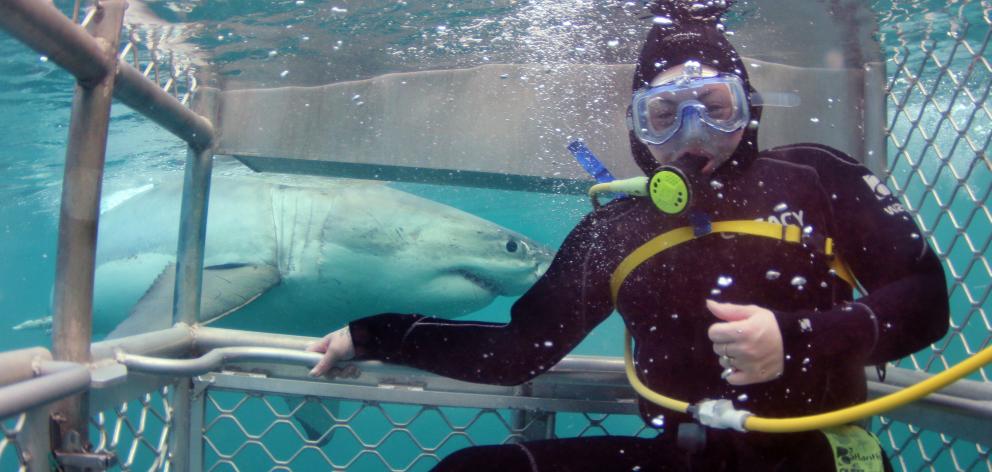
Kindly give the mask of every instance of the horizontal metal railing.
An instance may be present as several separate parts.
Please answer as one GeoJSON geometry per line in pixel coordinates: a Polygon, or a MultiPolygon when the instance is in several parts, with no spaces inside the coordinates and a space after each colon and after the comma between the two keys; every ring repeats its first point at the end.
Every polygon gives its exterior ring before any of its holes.
{"type": "MultiPolygon", "coordinates": [[[[315,338],[179,325],[172,329],[136,336],[139,340],[125,338],[95,345],[94,354],[108,358],[112,356],[133,372],[170,376],[196,376],[207,372],[235,369],[262,371],[279,378],[301,378],[308,381],[305,368],[314,364],[321,356],[303,351],[315,338]],[[203,354],[196,359],[172,359],[146,356],[152,352],[164,352],[167,345],[175,353],[177,348],[188,347],[188,354],[203,354]]],[[[501,400],[497,403],[512,407],[555,411],[567,403],[570,410],[576,406],[573,402],[582,399],[596,404],[602,402],[620,402],[621,410],[628,411],[637,397],[626,380],[622,359],[609,357],[569,356],[545,374],[534,379],[519,400],[501,400]]],[[[992,443],[992,431],[985,426],[992,421],[992,384],[962,379],[939,392],[909,406],[892,411],[887,416],[947,434],[985,444],[992,443]]],[[[413,369],[374,362],[356,362],[363,375],[353,379],[339,379],[331,381],[343,388],[414,386],[420,391],[453,394],[519,394],[518,388],[466,383],[413,369]]],[[[876,398],[931,377],[925,373],[890,367],[885,382],[869,381],[869,395],[876,398]]],[[[868,376],[875,376],[873,367],[868,376]]]]}
{"type": "Polygon", "coordinates": [[[90,370],[86,366],[74,363],[53,361],[51,354],[46,348],[30,348],[0,354],[0,364],[4,371],[0,376],[0,420],[22,413],[34,407],[49,403],[86,390],[91,386],[90,370]]]}
{"type": "MultiPolygon", "coordinates": [[[[117,362],[127,367],[129,372],[174,377],[194,376],[213,371],[221,371],[237,366],[266,366],[274,376],[306,377],[306,369],[320,359],[320,355],[303,351],[315,338],[212,328],[178,325],[170,329],[93,344],[94,368],[106,368],[109,363],[117,362]],[[190,359],[185,356],[200,353],[201,357],[190,359]]],[[[622,359],[596,356],[568,356],[546,374],[531,381],[533,391],[554,390],[557,384],[593,384],[610,389],[619,388],[626,393],[619,396],[621,400],[636,398],[625,378],[622,359]]],[[[81,368],[87,372],[83,389],[90,384],[88,366],[52,361],[46,349],[33,348],[0,354],[0,360],[9,372],[33,372],[32,376],[4,377],[6,388],[25,384],[43,378],[63,379],[50,382],[51,386],[38,387],[45,398],[38,397],[21,409],[39,406],[52,400],[46,397],[56,389],[67,388],[68,383],[81,383],[75,378],[81,368]]],[[[413,369],[371,361],[355,362],[363,374],[357,378],[341,380],[350,384],[372,386],[404,382],[434,389],[445,388],[467,392],[502,391],[515,388],[461,382],[413,369]]],[[[950,409],[967,408],[959,412],[983,421],[992,421],[992,386],[982,382],[962,380],[914,405],[917,412],[931,408],[945,413],[950,409]]],[[[885,382],[869,381],[870,396],[882,395],[925,379],[928,374],[891,367],[885,382]]],[[[992,431],[985,431],[984,442],[992,441],[992,431]]],[[[957,431],[946,430],[947,434],[955,435],[957,431]]],[[[954,424],[944,424],[948,428],[954,429],[954,424]]]]}

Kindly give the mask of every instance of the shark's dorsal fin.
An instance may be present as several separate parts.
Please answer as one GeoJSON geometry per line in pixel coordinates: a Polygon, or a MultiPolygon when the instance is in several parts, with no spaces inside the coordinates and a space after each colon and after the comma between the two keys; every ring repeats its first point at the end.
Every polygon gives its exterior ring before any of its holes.
{"type": "MultiPolygon", "coordinates": [[[[245,306],[279,283],[281,279],[278,270],[272,266],[242,263],[229,263],[204,268],[203,275],[200,322],[206,324],[221,318],[245,306]]],[[[128,317],[109,334],[107,338],[118,338],[167,328],[172,325],[172,305],[176,268],[175,263],[170,263],[156,279],[152,285],[133,308],[128,317]]]]}

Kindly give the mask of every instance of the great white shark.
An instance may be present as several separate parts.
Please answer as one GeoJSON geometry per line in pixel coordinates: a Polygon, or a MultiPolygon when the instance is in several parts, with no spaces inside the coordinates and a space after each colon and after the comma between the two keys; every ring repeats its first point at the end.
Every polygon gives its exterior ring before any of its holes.
{"type": "MultiPolygon", "coordinates": [[[[216,322],[238,328],[318,336],[360,317],[385,312],[419,313],[455,318],[487,306],[495,297],[521,295],[544,273],[553,255],[548,248],[520,234],[460,210],[377,183],[336,180],[328,184],[284,184],[247,176],[235,178],[214,177],[209,201],[201,310],[201,322],[216,322]]],[[[100,219],[94,304],[94,338],[123,336],[170,326],[181,193],[181,182],[141,186],[115,195],[100,219]]]]}

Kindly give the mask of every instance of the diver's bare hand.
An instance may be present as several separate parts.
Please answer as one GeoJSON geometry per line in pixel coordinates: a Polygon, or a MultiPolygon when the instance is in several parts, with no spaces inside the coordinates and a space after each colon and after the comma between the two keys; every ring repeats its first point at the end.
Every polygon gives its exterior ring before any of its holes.
{"type": "Polygon", "coordinates": [[[746,385],[774,380],[780,376],[784,367],[783,343],[780,330],[774,315],[770,310],[754,305],[740,305],[707,300],[707,308],[718,318],[724,321],[713,324],[708,331],[708,335],[713,344],[713,350],[720,358],[720,363],[725,369],[725,379],[732,385],[746,385]]]}
{"type": "Polygon", "coordinates": [[[329,333],[319,341],[309,346],[306,351],[324,353],[323,357],[313,368],[309,374],[314,377],[323,375],[329,371],[338,361],[345,360],[351,360],[354,356],[354,347],[349,327],[345,327],[336,331],[329,333]]]}

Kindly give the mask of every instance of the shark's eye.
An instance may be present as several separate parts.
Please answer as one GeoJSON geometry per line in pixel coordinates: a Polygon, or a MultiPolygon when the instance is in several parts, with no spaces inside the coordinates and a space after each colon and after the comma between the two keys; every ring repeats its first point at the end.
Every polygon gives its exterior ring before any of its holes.
{"type": "Polygon", "coordinates": [[[511,240],[506,243],[506,250],[511,253],[516,252],[518,249],[518,245],[516,241],[512,240],[511,240]]]}

